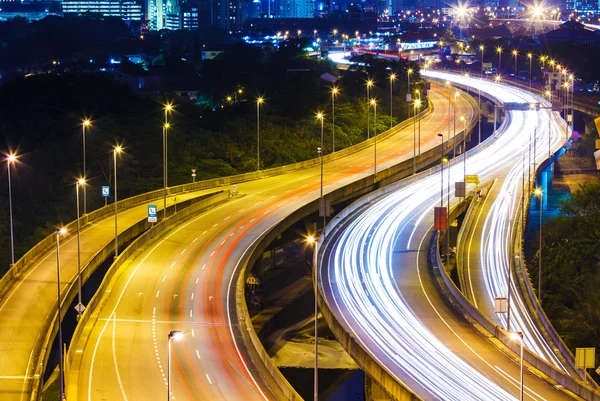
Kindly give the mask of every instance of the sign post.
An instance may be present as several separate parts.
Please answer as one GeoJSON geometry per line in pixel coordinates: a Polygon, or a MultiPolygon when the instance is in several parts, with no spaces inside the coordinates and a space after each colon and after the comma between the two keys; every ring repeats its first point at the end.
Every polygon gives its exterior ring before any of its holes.
{"type": "Polygon", "coordinates": [[[196,177],[196,171],[198,170],[194,169],[191,169],[192,182],[195,183],[196,177]]]}
{"type": "Polygon", "coordinates": [[[576,348],[575,361],[575,367],[578,368],[583,369],[584,373],[584,380],[587,384],[587,378],[586,369],[591,369],[595,367],[595,348],[592,347],[588,348],[576,348]]]}
{"type": "Polygon", "coordinates": [[[148,205],[148,222],[152,223],[156,223],[157,221],[157,206],[155,205],[148,205]]]}
{"type": "Polygon", "coordinates": [[[110,198],[110,186],[102,186],[101,189],[101,194],[104,199],[105,206],[107,206],[107,201],[109,196],[110,198]]]}

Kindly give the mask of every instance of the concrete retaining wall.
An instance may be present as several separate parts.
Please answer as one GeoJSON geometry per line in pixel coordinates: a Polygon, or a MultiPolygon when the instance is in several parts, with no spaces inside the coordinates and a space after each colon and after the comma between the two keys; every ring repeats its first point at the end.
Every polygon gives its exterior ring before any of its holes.
{"type": "MultiPolygon", "coordinates": [[[[515,360],[520,352],[520,343],[510,338],[509,333],[486,317],[471,303],[464,296],[451,279],[444,269],[441,263],[438,244],[439,232],[435,232],[431,239],[428,257],[429,266],[442,292],[446,294],[454,307],[463,313],[467,320],[476,322],[476,327],[481,331],[498,339],[503,347],[512,351],[509,355],[515,360]]],[[[527,368],[534,374],[544,379],[561,385],[566,390],[588,401],[600,401],[600,393],[594,390],[589,386],[571,377],[538,358],[535,354],[525,347],[524,352],[524,361],[528,364],[527,368]]]]}
{"type": "MultiPolygon", "coordinates": [[[[109,268],[98,289],[83,313],[74,333],[69,349],[65,357],[65,370],[67,374],[72,367],[74,356],[78,356],[75,368],[79,369],[81,354],[74,354],[74,350],[91,316],[97,319],[98,305],[107,300],[103,297],[114,276],[131,256],[159,234],[181,222],[209,208],[229,200],[229,191],[221,191],[213,194],[189,200],[178,205],[178,212],[173,215],[174,205],[167,209],[169,219],[162,221],[151,228],[146,219],[142,220],[119,235],[119,243],[124,243],[145,232],[124,250],[109,268]]],[[[47,329],[35,370],[35,374],[40,374],[34,379],[33,388],[30,400],[34,401],[39,398],[43,384],[43,376],[50,350],[58,329],[56,323],[57,313],[51,313],[44,325],[47,329]]],[[[98,251],[82,269],[82,280],[89,278],[96,268],[111,256],[114,250],[114,239],[110,244],[98,251]]],[[[77,280],[73,279],[68,285],[61,300],[61,321],[66,313],[69,306],[77,293],[77,280]]],[[[76,388],[76,383],[72,383],[71,389],[76,388]]],[[[76,395],[71,399],[77,399],[76,395]]]]}

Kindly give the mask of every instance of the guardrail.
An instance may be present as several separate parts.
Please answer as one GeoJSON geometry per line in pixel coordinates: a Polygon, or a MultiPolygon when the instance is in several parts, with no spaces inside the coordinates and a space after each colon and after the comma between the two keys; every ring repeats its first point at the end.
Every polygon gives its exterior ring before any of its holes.
{"type": "MultiPolygon", "coordinates": [[[[318,165],[320,161],[319,157],[305,161],[294,163],[290,165],[271,168],[264,170],[205,180],[167,188],[167,196],[231,185],[287,173],[300,170],[318,165]]],[[[55,246],[55,235],[51,234],[39,242],[20,258],[0,279],[0,296],[8,288],[10,283],[27,270],[29,263],[39,258],[55,246]]],[[[163,188],[118,201],[118,210],[122,211],[136,205],[163,197],[163,188]]],[[[373,145],[374,137],[339,151],[323,156],[323,160],[325,163],[339,159],[369,147],[373,145]]],[[[91,222],[96,221],[113,213],[114,204],[109,204],[80,217],[80,223],[82,227],[91,222]]],[[[413,120],[422,118],[432,113],[434,107],[430,106],[417,115],[384,132],[377,136],[378,140],[382,140],[396,133],[411,124],[413,120]]],[[[75,231],[78,222],[74,220],[66,225],[67,231],[67,236],[64,240],[70,237],[75,231]]]]}
{"type": "MultiPolygon", "coordinates": [[[[178,212],[148,229],[124,250],[110,266],[99,287],[81,317],[76,328],[65,358],[65,378],[67,393],[72,399],[77,399],[77,383],[68,383],[69,372],[73,369],[73,363],[78,372],[81,364],[81,353],[74,352],[83,334],[90,335],[84,330],[89,329],[88,324],[91,318],[97,320],[99,312],[108,299],[106,295],[108,287],[113,287],[118,277],[122,275],[135,255],[160,234],[195,215],[227,201],[230,197],[229,191],[221,191],[196,200],[193,204],[183,208],[180,203],[178,212]]],[[[51,340],[54,336],[56,331],[56,312],[51,318],[54,323],[48,332],[47,339],[44,349],[45,353],[51,345],[51,340]]],[[[136,231],[135,227],[140,226],[148,228],[150,224],[146,220],[142,220],[128,230],[136,231]]],[[[99,251],[97,255],[108,253],[109,256],[112,252],[111,244],[99,251]]],[[[31,400],[36,400],[38,396],[32,393],[31,400]]],[[[69,305],[71,303],[63,301],[63,304],[69,305]]],[[[74,287],[74,282],[69,284],[74,287]]],[[[84,339],[87,343],[87,335],[84,339]]]]}
{"type": "MultiPolygon", "coordinates": [[[[320,159],[316,158],[286,166],[278,167],[260,171],[213,179],[167,188],[167,196],[239,183],[305,169],[320,164],[320,159]]],[[[32,351],[34,355],[40,350],[39,355],[31,359],[33,374],[31,400],[37,400],[40,396],[43,383],[43,375],[49,354],[50,345],[57,332],[55,317],[51,318],[49,313],[44,322],[44,327],[48,327],[44,335],[38,337],[43,345],[35,347],[32,351]]],[[[10,284],[26,271],[32,262],[40,258],[46,253],[53,250],[55,245],[55,235],[52,234],[43,239],[18,260],[0,280],[0,295],[8,288],[10,284]]],[[[162,198],[164,190],[160,189],[125,199],[118,202],[118,209],[123,210],[150,201],[162,198]]],[[[329,155],[322,157],[325,162],[336,160],[371,146],[375,138],[365,141],[329,155]]],[[[81,217],[79,223],[83,226],[108,216],[114,212],[114,204],[110,204],[81,217]]],[[[377,136],[379,142],[411,124],[413,120],[422,118],[432,113],[434,107],[431,105],[416,116],[377,136]]],[[[121,234],[119,243],[124,243],[140,233],[145,225],[138,223],[121,234]]],[[[97,266],[90,268],[85,268],[98,262],[97,255],[85,263],[82,272],[82,280],[87,279],[97,266]]],[[[68,305],[74,299],[73,284],[71,282],[62,303],[68,305]]],[[[74,233],[77,221],[74,221],[66,225],[68,233],[74,233]]],[[[112,241],[102,251],[115,245],[112,241]]],[[[167,213],[177,206],[173,205],[167,208],[167,213]]],[[[186,203],[182,202],[179,205],[180,209],[186,203]]],[[[63,308],[62,319],[67,308],[63,308]]]]}
{"type": "MultiPolygon", "coordinates": [[[[429,266],[437,280],[436,281],[441,291],[445,293],[451,303],[460,311],[467,320],[476,322],[478,327],[484,334],[488,334],[498,339],[504,347],[511,350],[512,354],[506,353],[514,359],[520,351],[520,344],[510,338],[509,334],[502,327],[498,326],[477,309],[461,292],[448,275],[441,263],[438,244],[439,240],[439,231],[436,231],[431,238],[428,255],[429,266]]],[[[553,381],[579,397],[589,401],[600,401],[600,393],[592,389],[589,385],[581,383],[570,376],[558,370],[541,359],[527,348],[524,348],[523,358],[528,365],[528,370],[540,378],[553,381]]]]}

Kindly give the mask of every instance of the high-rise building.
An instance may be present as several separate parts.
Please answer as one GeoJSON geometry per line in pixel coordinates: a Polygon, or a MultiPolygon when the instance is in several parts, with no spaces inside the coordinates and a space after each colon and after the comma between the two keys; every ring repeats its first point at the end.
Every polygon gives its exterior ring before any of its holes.
{"type": "Polygon", "coordinates": [[[242,0],[213,0],[212,6],[211,21],[211,25],[222,28],[229,32],[239,32],[242,28],[242,0]]]}
{"type": "Polygon", "coordinates": [[[134,0],[64,0],[62,5],[63,13],[67,15],[72,14],[96,13],[105,16],[111,16],[120,17],[124,20],[129,21],[141,21],[144,17],[143,6],[141,2],[134,0]]]}

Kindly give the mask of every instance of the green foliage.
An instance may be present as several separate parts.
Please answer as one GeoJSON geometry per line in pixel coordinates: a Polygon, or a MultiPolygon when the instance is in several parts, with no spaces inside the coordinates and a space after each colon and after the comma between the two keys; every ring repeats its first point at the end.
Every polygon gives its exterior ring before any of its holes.
{"type": "MultiPolygon", "coordinates": [[[[600,181],[596,180],[585,184],[572,194],[571,200],[561,203],[561,215],[544,223],[542,276],[543,282],[543,304],[546,312],[555,327],[569,348],[596,346],[600,343],[600,295],[597,290],[600,286],[600,181]]],[[[537,266],[539,254],[535,254],[531,259],[530,266],[537,266]]]]}

